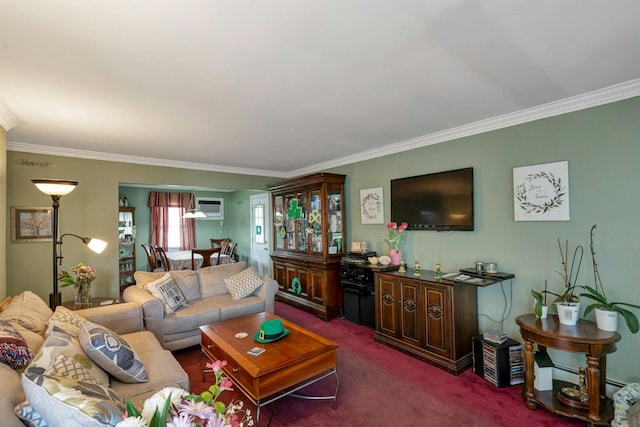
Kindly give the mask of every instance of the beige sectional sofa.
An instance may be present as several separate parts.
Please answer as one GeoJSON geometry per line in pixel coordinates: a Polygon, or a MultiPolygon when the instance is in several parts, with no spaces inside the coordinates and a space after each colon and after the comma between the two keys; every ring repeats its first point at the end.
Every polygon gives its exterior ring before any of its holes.
{"type": "Polygon", "coordinates": [[[30,419],[33,425],[43,425],[37,422],[39,416],[49,426],[73,426],[114,425],[121,420],[122,409],[127,397],[138,403],[165,387],[172,386],[189,390],[189,377],[169,351],[164,349],[152,333],[144,330],[141,306],[134,303],[125,303],[74,311],[58,307],[54,314],[43,300],[31,292],[26,291],[12,299],[0,313],[0,319],[17,331],[34,356],[26,368],[12,369],[7,363],[0,363],[0,382],[2,389],[0,396],[0,425],[7,427],[16,427],[24,425],[14,410],[18,411],[21,417],[30,419]],[[135,363],[127,367],[128,373],[124,373],[124,363],[118,362],[106,368],[96,361],[98,355],[91,353],[93,336],[81,331],[98,332],[102,338],[112,331],[108,337],[120,339],[122,345],[116,349],[111,347],[120,357],[126,351],[135,356],[135,363]],[[52,388],[64,386],[68,397],[69,389],[83,398],[77,400],[88,409],[73,405],[52,393],[52,388]],[[96,396],[107,396],[103,402],[96,396]],[[137,377],[132,379],[131,372],[137,377]]]}
{"type": "Polygon", "coordinates": [[[242,316],[266,311],[273,313],[275,295],[278,289],[278,283],[271,278],[258,276],[252,268],[246,268],[246,262],[217,265],[196,270],[187,270],[164,272],[136,272],[134,276],[136,284],[126,288],[124,292],[124,301],[137,303],[142,307],[146,329],[153,332],[164,348],[172,351],[200,344],[200,326],[242,316]],[[184,298],[186,304],[168,311],[160,298],[153,296],[149,289],[150,285],[162,280],[168,274],[176,282],[182,294],[179,298],[184,298]],[[229,292],[231,279],[235,279],[240,289],[248,289],[249,294],[236,299],[240,295],[229,292]],[[243,288],[251,285],[251,277],[256,286],[243,288]]]}

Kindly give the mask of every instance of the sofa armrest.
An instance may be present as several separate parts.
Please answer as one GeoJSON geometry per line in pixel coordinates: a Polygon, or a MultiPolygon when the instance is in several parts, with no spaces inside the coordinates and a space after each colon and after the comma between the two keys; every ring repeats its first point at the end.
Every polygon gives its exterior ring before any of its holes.
{"type": "Polygon", "coordinates": [[[261,298],[265,301],[265,311],[270,313],[274,313],[275,309],[274,305],[275,295],[278,290],[278,282],[271,278],[265,276],[264,278],[263,285],[259,289],[256,295],[261,298]]]}
{"type": "Polygon", "coordinates": [[[160,300],[156,298],[148,291],[135,286],[129,286],[124,290],[123,297],[126,302],[130,302],[138,304],[142,308],[142,312],[145,328],[153,333],[162,345],[164,342],[164,326],[163,322],[164,318],[164,309],[160,300]]]}
{"type": "Polygon", "coordinates": [[[133,303],[121,303],[97,307],[77,310],[75,313],[85,318],[90,321],[106,327],[119,334],[123,334],[145,330],[144,329],[143,317],[140,305],[133,303]]]}

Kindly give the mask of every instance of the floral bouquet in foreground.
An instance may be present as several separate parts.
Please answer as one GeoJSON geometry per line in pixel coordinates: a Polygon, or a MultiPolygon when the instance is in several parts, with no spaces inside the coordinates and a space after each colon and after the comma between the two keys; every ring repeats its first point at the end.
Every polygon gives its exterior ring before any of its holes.
{"type": "Polygon", "coordinates": [[[408,225],[405,221],[399,225],[395,222],[392,222],[386,225],[389,233],[388,238],[383,240],[389,245],[390,249],[397,251],[401,250],[401,249],[406,238],[406,234],[404,232],[408,225]]]}
{"type": "Polygon", "coordinates": [[[95,280],[95,269],[85,265],[82,263],[80,263],[73,267],[72,266],[72,271],[75,275],[75,279],[68,271],[62,271],[58,276],[58,281],[61,282],[61,287],[72,286],[86,285],[90,283],[95,280]]]}
{"type": "Polygon", "coordinates": [[[213,370],[217,381],[206,391],[198,395],[191,395],[181,388],[167,387],[152,396],[142,403],[141,407],[136,407],[128,398],[127,403],[127,412],[124,416],[124,420],[117,424],[117,427],[242,427],[255,425],[249,409],[243,409],[243,401],[232,401],[227,405],[217,400],[221,393],[226,390],[233,391],[231,381],[223,374],[222,367],[226,365],[226,361],[216,361],[212,363],[207,363],[206,367],[213,370]]]}

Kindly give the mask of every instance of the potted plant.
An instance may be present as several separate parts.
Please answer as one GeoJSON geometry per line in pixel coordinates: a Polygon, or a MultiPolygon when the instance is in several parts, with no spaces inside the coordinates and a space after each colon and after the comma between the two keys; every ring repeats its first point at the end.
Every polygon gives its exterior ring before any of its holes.
{"type": "Polygon", "coordinates": [[[598,270],[593,242],[594,231],[597,225],[595,225],[591,228],[590,239],[590,248],[592,259],[594,274],[594,280],[595,288],[588,286],[582,286],[587,292],[579,294],[581,296],[596,301],[586,307],[584,313],[585,317],[595,309],[596,321],[598,328],[609,331],[617,331],[617,326],[618,312],[622,315],[630,331],[635,334],[640,328],[638,318],[633,312],[621,307],[624,306],[640,309],[640,305],[614,301],[610,302],[606,297],[604,288],[598,270]]]}
{"type": "Polygon", "coordinates": [[[575,325],[578,321],[580,305],[579,298],[576,292],[576,282],[578,278],[584,251],[582,246],[578,245],[574,250],[571,265],[568,258],[569,254],[568,241],[565,241],[565,245],[564,252],[559,238],[558,243],[563,269],[563,273],[557,272],[562,276],[564,284],[564,289],[562,293],[557,293],[546,290],[544,292],[556,296],[555,300],[558,317],[560,323],[566,325],[575,325]]]}
{"type": "Polygon", "coordinates": [[[547,281],[545,278],[545,289],[542,293],[535,290],[531,290],[531,294],[534,299],[534,312],[537,317],[543,319],[547,318],[548,308],[546,303],[547,285],[547,281]]]}

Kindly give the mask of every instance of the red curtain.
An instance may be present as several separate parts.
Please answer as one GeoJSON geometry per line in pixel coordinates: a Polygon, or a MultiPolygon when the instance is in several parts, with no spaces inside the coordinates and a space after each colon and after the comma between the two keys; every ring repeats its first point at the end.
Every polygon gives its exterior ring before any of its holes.
{"type": "Polygon", "coordinates": [[[183,218],[185,211],[196,204],[192,194],[188,193],[176,193],[150,192],[148,205],[150,209],[151,223],[151,244],[160,246],[167,251],[168,247],[168,230],[169,226],[168,219],[169,207],[177,207],[181,208],[180,249],[185,250],[195,247],[195,219],[183,218]]]}

